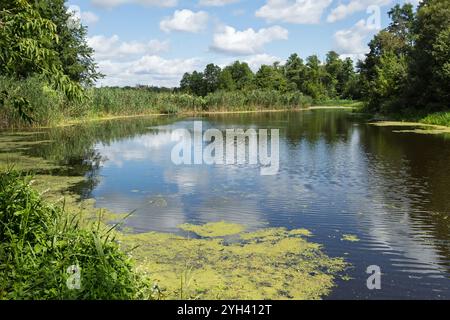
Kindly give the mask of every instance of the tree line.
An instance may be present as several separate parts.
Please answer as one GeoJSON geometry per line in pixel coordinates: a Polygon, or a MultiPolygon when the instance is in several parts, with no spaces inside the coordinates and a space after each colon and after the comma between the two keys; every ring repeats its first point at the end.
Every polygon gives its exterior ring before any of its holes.
{"type": "Polygon", "coordinates": [[[299,91],[316,100],[331,99],[357,99],[361,98],[358,86],[359,76],[356,72],[351,58],[341,59],[337,52],[331,51],[326,54],[326,59],[323,64],[317,55],[313,55],[304,60],[296,53],[292,54],[283,65],[277,62],[271,65],[262,65],[255,74],[246,62],[236,61],[223,69],[214,64],[208,64],[203,72],[195,71],[191,73],[185,73],[180,83],[180,90],[203,97],[218,90],[228,91],[242,90],[246,91],[259,89],[264,90],[274,90],[282,93],[299,91]]]}
{"type": "Polygon", "coordinates": [[[358,67],[361,77],[360,86],[367,103],[369,111],[384,113],[411,113],[419,111],[424,113],[445,110],[450,108],[450,0],[423,0],[415,12],[412,4],[397,5],[389,11],[390,22],[389,26],[378,33],[369,44],[370,51],[367,55],[365,60],[358,63],[358,67]]]}
{"type": "Polygon", "coordinates": [[[282,93],[299,91],[315,100],[334,99],[348,99],[365,100],[367,112],[388,114],[397,113],[425,113],[450,109],[450,0],[423,0],[415,10],[412,4],[397,5],[388,12],[390,25],[376,34],[369,44],[369,50],[364,60],[358,60],[355,67],[351,58],[342,59],[335,51],[330,51],[323,62],[315,55],[308,57],[305,62],[296,54],[292,54],[284,64],[264,65],[254,74],[247,63],[238,61],[222,69],[214,64],[208,64],[203,72],[185,73],[179,86],[182,91],[201,96],[220,90],[229,91],[262,89],[275,90],[282,93]]]}

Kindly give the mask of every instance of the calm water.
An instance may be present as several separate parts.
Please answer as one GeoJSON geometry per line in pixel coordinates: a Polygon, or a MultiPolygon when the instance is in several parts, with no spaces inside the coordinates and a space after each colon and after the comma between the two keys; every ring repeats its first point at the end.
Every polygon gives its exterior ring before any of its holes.
{"type": "Polygon", "coordinates": [[[314,232],[311,241],[323,244],[325,252],[331,256],[345,257],[354,267],[347,273],[354,279],[339,282],[329,299],[352,298],[417,298],[450,299],[450,137],[445,135],[426,135],[396,132],[401,128],[373,127],[344,110],[318,110],[304,112],[210,116],[204,118],[164,119],[138,119],[97,124],[88,127],[59,129],[38,134],[39,138],[51,141],[24,151],[32,155],[45,157],[67,165],[67,169],[53,174],[85,174],[87,182],[73,188],[84,196],[96,198],[98,206],[118,212],[137,211],[128,221],[128,226],[139,232],[151,231],[178,232],[177,225],[184,223],[199,224],[223,220],[243,224],[250,230],[267,227],[306,228],[314,232]],[[171,150],[175,144],[171,139],[172,129],[179,128],[193,129],[193,120],[202,120],[204,129],[215,128],[222,130],[233,128],[280,128],[280,172],[274,176],[261,176],[258,166],[175,166],[171,161],[171,150]],[[382,290],[369,291],[366,286],[366,268],[370,265],[379,265],[383,271],[382,290]],[[344,234],[358,235],[360,242],[349,242],[340,240],[344,234]]]}

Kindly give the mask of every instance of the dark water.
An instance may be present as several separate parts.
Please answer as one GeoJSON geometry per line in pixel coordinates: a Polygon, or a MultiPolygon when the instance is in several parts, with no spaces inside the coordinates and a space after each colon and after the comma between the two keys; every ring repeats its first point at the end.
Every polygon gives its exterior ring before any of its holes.
{"type": "Polygon", "coordinates": [[[113,122],[74,129],[58,129],[46,134],[53,142],[35,147],[27,151],[32,154],[51,158],[67,165],[67,173],[84,175],[88,178],[86,183],[76,188],[83,196],[97,198],[97,205],[118,212],[136,211],[127,224],[137,232],[152,231],[177,232],[177,225],[184,223],[199,224],[223,220],[242,224],[251,230],[266,227],[306,228],[313,232],[312,241],[323,244],[325,252],[331,256],[345,257],[354,267],[347,272],[353,279],[339,282],[329,299],[358,298],[388,298],[403,299],[407,298],[450,299],[450,137],[445,135],[430,135],[394,132],[400,128],[374,127],[343,110],[318,110],[306,112],[228,115],[212,116],[201,119],[144,119],[113,122]],[[194,120],[203,120],[203,128],[216,128],[222,130],[233,128],[280,128],[280,171],[275,176],[261,176],[258,166],[209,166],[205,165],[177,166],[171,162],[171,151],[175,143],[170,140],[173,128],[187,128],[192,130],[194,120]],[[373,291],[366,289],[366,267],[377,264],[382,270],[382,289],[373,291]],[[358,235],[359,242],[341,241],[343,234],[358,235]]]}

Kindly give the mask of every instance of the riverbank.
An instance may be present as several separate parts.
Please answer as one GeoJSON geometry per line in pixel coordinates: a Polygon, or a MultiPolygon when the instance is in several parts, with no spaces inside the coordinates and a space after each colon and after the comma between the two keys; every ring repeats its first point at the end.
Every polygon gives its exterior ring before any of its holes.
{"type": "Polygon", "coordinates": [[[24,127],[0,128],[0,130],[7,131],[10,129],[15,131],[23,129],[49,129],[59,127],[66,127],[91,123],[115,120],[136,119],[148,117],[172,117],[170,116],[186,117],[221,114],[241,114],[264,113],[277,113],[299,111],[297,112],[312,110],[330,110],[334,109],[351,110],[357,109],[360,103],[356,102],[352,104],[334,105],[316,105],[298,108],[267,109],[259,108],[253,110],[207,111],[186,111],[174,114],[160,113],[153,112],[129,115],[112,115],[108,114],[102,115],[89,116],[73,119],[66,119],[52,125],[40,125],[36,123],[31,126],[24,127]]]}
{"type": "Polygon", "coordinates": [[[440,112],[427,114],[419,113],[413,113],[409,115],[400,114],[396,114],[384,116],[375,115],[376,121],[370,120],[369,124],[377,126],[388,127],[405,127],[405,129],[395,131],[420,133],[429,134],[433,134],[450,133],[450,111],[448,112],[440,112]]]}

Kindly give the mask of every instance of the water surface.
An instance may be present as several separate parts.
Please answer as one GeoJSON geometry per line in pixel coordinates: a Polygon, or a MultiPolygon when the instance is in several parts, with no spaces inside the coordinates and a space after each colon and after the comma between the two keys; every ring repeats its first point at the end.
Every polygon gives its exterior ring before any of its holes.
{"type": "Polygon", "coordinates": [[[310,240],[322,244],[326,253],[331,256],[343,257],[354,266],[347,273],[352,279],[338,281],[337,287],[329,298],[337,299],[350,298],[431,298],[435,299],[450,298],[450,137],[446,135],[430,135],[396,132],[398,128],[372,126],[345,110],[316,110],[288,113],[236,114],[218,115],[199,118],[149,118],[114,121],[76,128],[57,129],[42,133],[49,142],[26,150],[28,154],[54,160],[65,165],[66,169],[52,174],[83,175],[88,179],[75,189],[85,198],[96,198],[98,207],[107,208],[118,213],[136,211],[126,224],[136,232],[156,231],[167,232],[179,232],[178,225],[185,223],[200,224],[224,220],[245,225],[250,230],[268,227],[307,228],[315,235],[310,240]],[[214,128],[225,130],[231,128],[280,128],[280,171],[275,176],[260,176],[260,167],[251,165],[219,166],[196,165],[188,166],[176,166],[171,161],[171,151],[176,142],[171,142],[171,131],[177,128],[193,129],[193,121],[203,121],[203,129],[214,128]],[[381,290],[371,291],[366,288],[366,268],[371,265],[379,265],[383,273],[381,290]],[[345,234],[356,235],[361,241],[353,242],[341,240],[345,234]]]}

